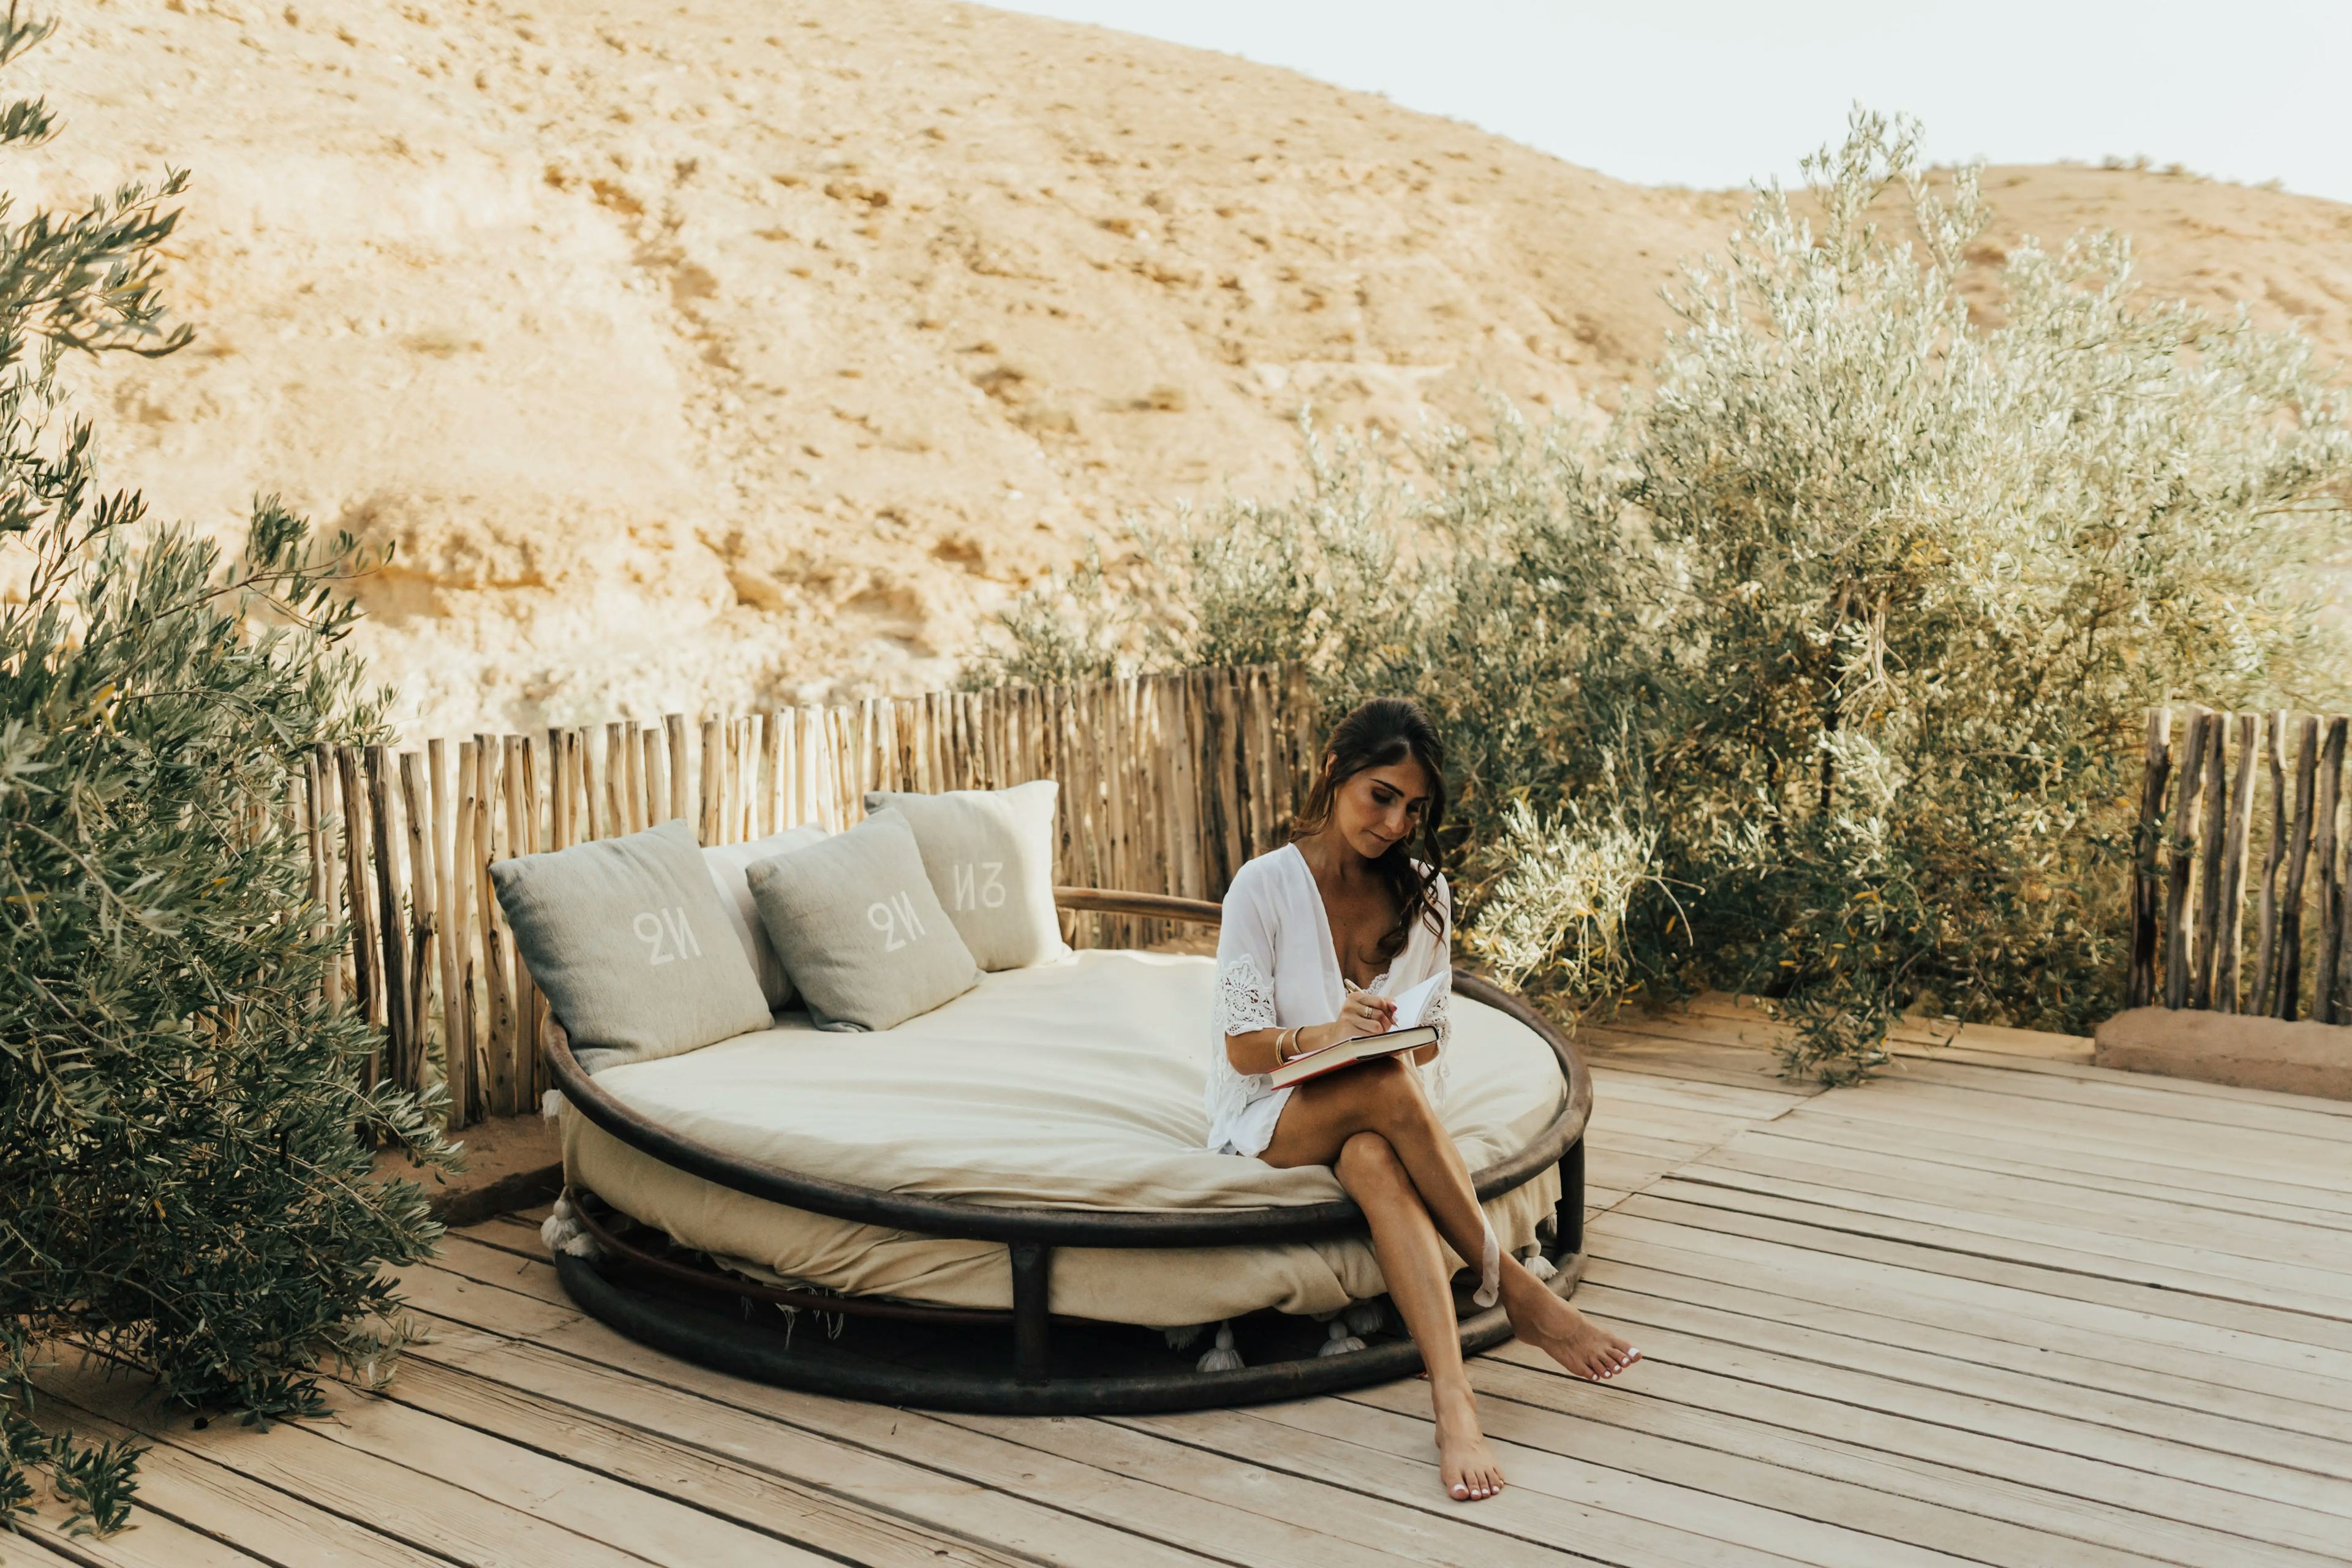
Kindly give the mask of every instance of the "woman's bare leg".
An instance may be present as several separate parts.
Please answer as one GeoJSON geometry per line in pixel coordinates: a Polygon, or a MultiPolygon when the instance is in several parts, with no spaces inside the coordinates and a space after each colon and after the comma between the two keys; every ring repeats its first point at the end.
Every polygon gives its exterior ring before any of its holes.
{"type": "Polygon", "coordinates": [[[1340,1183],[1366,1214],[1374,1250],[1391,1299],[1422,1355],[1430,1381],[1442,1481],[1449,1496],[1463,1500],[1483,1500],[1501,1490],[1504,1478],[1479,1428],[1474,1394],[1462,1360],[1446,1257],[1421,1196],[1387,1141],[1376,1132],[1352,1134],[1342,1145],[1332,1165],[1340,1183]]]}
{"type": "MultiPolygon", "coordinates": [[[[1387,1142],[1423,1199],[1429,1217],[1457,1255],[1475,1263],[1483,1249],[1485,1221],[1465,1162],[1423,1093],[1417,1072],[1394,1058],[1346,1069],[1299,1086],[1285,1106],[1272,1140],[1261,1157],[1272,1165],[1332,1164],[1341,1148],[1359,1131],[1377,1131],[1387,1142]]],[[[1501,1269],[1501,1301],[1517,1336],[1550,1354],[1564,1369],[1588,1379],[1606,1380],[1633,1363],[1639,1353],[1630,1343],[1599,1326],[1554,1293],[1514,1258],[1504,1256],[1501,1269]]]]}

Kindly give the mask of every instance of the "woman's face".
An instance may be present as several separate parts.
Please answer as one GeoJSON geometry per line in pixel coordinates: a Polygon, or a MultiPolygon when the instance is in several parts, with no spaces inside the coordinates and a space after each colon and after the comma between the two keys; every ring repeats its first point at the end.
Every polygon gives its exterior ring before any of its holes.
{"type": "MultiPolygon", "coordinates": [[[[1343,781],[1334,794],[1332,824],[1349,847],[1368,859],[1378,859],[1397,844],[1419,833],[1433,786],[1421,762],[1409,757],[1402,762],[1366,769],[1343,781]]],[[[1327,757],[1327,769],[1335,761],[1327,757]]]]}

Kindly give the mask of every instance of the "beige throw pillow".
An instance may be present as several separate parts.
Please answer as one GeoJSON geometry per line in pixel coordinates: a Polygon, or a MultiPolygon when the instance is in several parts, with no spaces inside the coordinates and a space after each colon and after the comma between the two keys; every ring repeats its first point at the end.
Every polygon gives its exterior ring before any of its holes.
{"type": "Polygon", "coordinates": [[[1058,783],[1045,779],[995,791],[960,791],[933,795],[873,791],[864,796],[867,811],[891,809],[903,813],[912,829],[936,895],[982,969],[991,972],[1033,965],[1066,954],[1052,890],[1058,783]]]}
{"type": "Polygon", "coordinates": [[[792,978],[777,956],[761,921],[746,874],[751,864],[811,845],[828,836],[823,825],[809,824],[754,840],[703,847],[702,854],[719,891],[731,925],[749,955],[772,1012],[781,1012],[792,1003],[792,978]]]}
{"type": "Polygon", "coordinates": [[[746,877],[771,942],[820,1028],[879,1030],[933,1009],[977,985],[982,973],[933,891],[913,834],[902,814],[886,810],[870,816],[849,830],[751,866],[746,877]]]}
{"type": "Polygon", "coordinates": [[[582,1065],[592,1071],[621,1062],[667,1057],[771,1026],[771,1016],[751,961],[735,937],[690,826],[677,819],[637,833],[494,862],[488,870],[528,972],[572,1039],[582,1065]]]}

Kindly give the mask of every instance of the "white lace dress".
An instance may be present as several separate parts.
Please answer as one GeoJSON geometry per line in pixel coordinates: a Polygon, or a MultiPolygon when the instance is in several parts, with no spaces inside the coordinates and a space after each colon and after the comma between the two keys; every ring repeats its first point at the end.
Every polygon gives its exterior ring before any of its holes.
{"type": "MultiPolygon", "coordinates": [[[[1251,860],[1237,873],[1225,897],[1217,958],[1215,1012],[1218,1026],[1212,1041],[1205,1100],[1210,1124],[1207,1144],[1212,1151],[1255,1157],[1266,1148],[1291,1089],[1269,1089],[1265,1075],[1244,1075],[1231,1067],[1224,1037],[1271,1027],[1308,1026],[1328,1023],[1339,1016],[1347,993],[1324,905],[1310,868],[1296,846],[1286,846],[1251,860]]],[[[1451,892],[1441,874],[1435,884],[1443,931],[1417,922],[1403,950],[1370,989],[1396,995],[1434,975],[1450,975],[1451,892]]],[[[1433,1104],[1442,1104],[1448,1064],[1450,977],[1436,987],[1423,1018],[1439,1030],[1439,1052],[1421,1071],[1433,1104]]]]}

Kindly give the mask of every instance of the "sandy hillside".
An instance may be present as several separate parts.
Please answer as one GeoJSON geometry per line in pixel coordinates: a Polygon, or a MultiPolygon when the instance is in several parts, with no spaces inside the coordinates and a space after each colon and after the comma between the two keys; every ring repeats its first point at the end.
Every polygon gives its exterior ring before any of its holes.
{"type": "MultiPolygon", "coordinates": [[[[1126,512],[1286,485],[1297,468],[1296,409],[1395,432],[1478,416],[1488,390],[1539,409],[1601,401],[1655,349],[1672,258],[1716,241],[1745,198],[1631,187],[1470,129],[1281,71],[1100,30],[923,0],[386,5],[358,0],[81,0],[16,78],[51,95],[66,135],[5,177],[21,199],[61,200],[171,162],[195,171],[169,286],[200,342],[178,357],[88,372],[111,482],[142,488],[158,512],[226,529],[258,489],[400,549],[395,568],[368,587],[367,652],[400,686],[412,733],[924,686],[949,675],[991,607],[1126,512]]],[[[1991,170],[2003,235],[2112,222],[2141,238],[2150,283],[2212,304],[2241,299],[2352,348],[2352,207],[2159,175],[2067,168],[1991,170]]]]}

